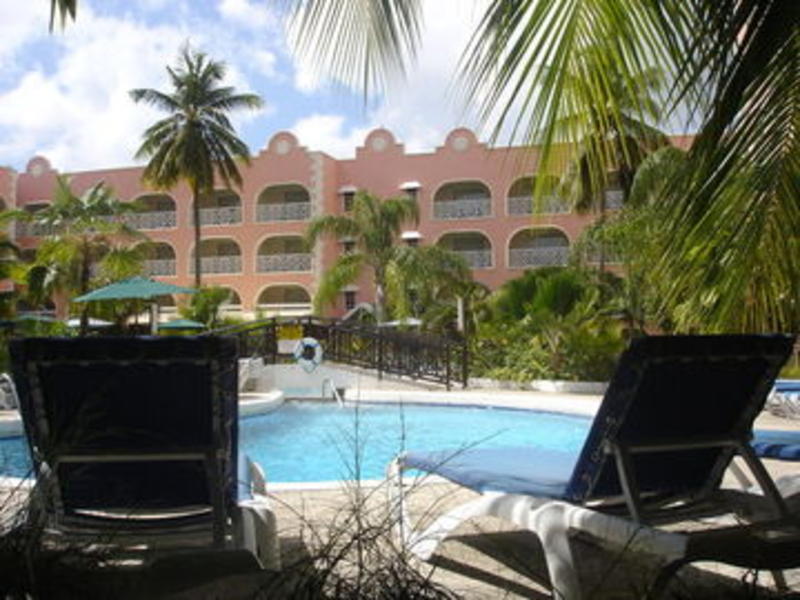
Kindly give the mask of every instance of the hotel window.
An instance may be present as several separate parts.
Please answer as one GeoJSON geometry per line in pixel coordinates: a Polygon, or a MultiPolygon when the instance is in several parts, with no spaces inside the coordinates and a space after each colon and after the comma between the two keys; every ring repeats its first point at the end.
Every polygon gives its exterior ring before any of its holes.
{"type": "Polygon", "coordinates": [[[345,309],[349,311],[356,307],[356,291],[344,291],[344,297],[345,309]]]}
{"type": "Polygon", "coordinates": [[[343,250],[343,254],[347,255],[352,254],[355,250],[355,241],[350,240],[342,241],[343,250]]]}
{"type": "Polygon", "coordinates": [[[344,192],[342,195],[343,204],[343,208],[345,212],[351,212],[353,204],[355,195],[355,192],[344,192]]]}

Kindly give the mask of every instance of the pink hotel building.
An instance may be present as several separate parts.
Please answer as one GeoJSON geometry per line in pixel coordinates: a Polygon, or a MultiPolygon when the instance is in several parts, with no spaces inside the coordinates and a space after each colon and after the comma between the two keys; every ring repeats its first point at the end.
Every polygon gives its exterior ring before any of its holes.
{"type": "MultiPolygon", "coordinates": [[[[234,190],[220,189],[201,206],[202,240],[200,248],[204,283],[227,287],[233,292],[225,311],[233,314],[297,315],[310,313],[311,299],[321,274],[339,254],[351,250],[351,240],[323,240],[314,248],[307,248],[302,238],[309,220],[318,215],[346,213],[356,190],[365,189],[384,198],[404,194],[416,197],[420,208],[419,225],[409,224],[402,238],[409,244],[441,244],[462,255],[473,269],[474,278],[493,289],[527,269],[566,263],[570,246],[593,217],[575,214],[555,198],[537,215],[532,214],[531,189],[537,158],[535,150],[520,147],[488,148],[469,129],[454,129],[433,153],[407,154],[389,130],[377,129],[370,132],[353,159],[338,160],[322,152],[307,149],[289,132],[278,132],[242,171],[243,188],[234,190]]],[[[190,191],[184,185],[168,191],[147,189],[141,182],[142,166],[69,173],[72,188],[79,194],[100,180],[111,186],[121,200],[137,201],[143,211],[129,217],[130,223],[148,236],[146,274],[179,285],[192,285],[193,234],[190,191]]],[[[0,168],[0,199],[6,207],[34,211],[51,201],[57,173],[43,156],[30,159],[24,173],[0,168]]],[[[373,298],[367,279],[345,289],[329,314],[340,315],[357,304],[373,298]]],[[[46,232],[29,223],[18,223],[12,235],[18,245],[29,252],[46,232]]],[[[607,198],[611,206],[622,198],[619,190],[608,190],[607,198]]],[[[163,306],[167,315],[172,301],[163,306]]]]}

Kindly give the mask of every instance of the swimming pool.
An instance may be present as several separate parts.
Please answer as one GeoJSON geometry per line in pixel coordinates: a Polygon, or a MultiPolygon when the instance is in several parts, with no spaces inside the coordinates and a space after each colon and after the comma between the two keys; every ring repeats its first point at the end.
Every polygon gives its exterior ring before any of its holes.
{"type": "MultiPolygon", "coordinates": [[[[264,467],[271,482],[312,482],[359,478],[366,479],[381,479],[391,458],[404,449],[429,450],[454,450],[467,447],[502,447],[523,446],[570,450],[580,448],[585,440],[591,421],[585,417],[501,408],[407,404],[363,403],[342,408],[330,402],[287,402],[277,410],[267,414],[242,418],[240,422],[240,449],[264,467]]],[[[12,438],[0,441],[0,474],[24,476],[30,466],[23,438],[12,438]]]]}

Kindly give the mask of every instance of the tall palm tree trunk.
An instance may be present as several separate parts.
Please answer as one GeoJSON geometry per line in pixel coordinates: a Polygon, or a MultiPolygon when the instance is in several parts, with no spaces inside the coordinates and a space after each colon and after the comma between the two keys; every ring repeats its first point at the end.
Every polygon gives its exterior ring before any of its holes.
{"type": "Polygon", "coordinates": [[[194,228],[194,249],[195,247],[194,257],[195,275],[194,279],[195,286],[198,290],[202,285],[201,256],[201,248],[200,250],[201,236],[200,209],[199,205],[200,193],[196,185],[192,185],[192,189],[193,201],[192,205],[194,228]]]}
{"type": "MultiPolygon", "coordinates": [[[[84,244],[81,260],[80,285],[80,295],[88,294],[89,282],[91,275],[91,262],[90,251],[88,244],[84,244]]],[[[88,303],[84,302],[82,307],[80,319],[79,335],[82,337],[87,335],[89,322],[88,309],[88,303]]]]}

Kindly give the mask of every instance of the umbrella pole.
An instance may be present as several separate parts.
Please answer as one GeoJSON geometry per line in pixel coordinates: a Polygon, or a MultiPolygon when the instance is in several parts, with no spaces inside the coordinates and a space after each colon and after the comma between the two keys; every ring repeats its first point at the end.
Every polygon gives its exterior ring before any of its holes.
{"type": "Polygon", "coordinates": [[[157,335],[158,329],[158,321],[159,307],[158,303],[154,301],[150,305],[150,317],[151,331],[151,335],[157,335]]]}

